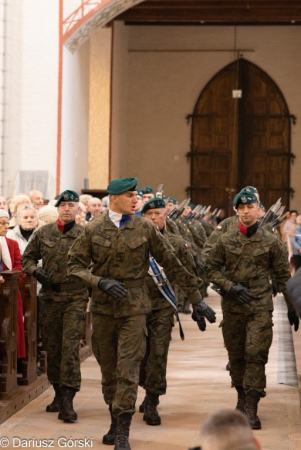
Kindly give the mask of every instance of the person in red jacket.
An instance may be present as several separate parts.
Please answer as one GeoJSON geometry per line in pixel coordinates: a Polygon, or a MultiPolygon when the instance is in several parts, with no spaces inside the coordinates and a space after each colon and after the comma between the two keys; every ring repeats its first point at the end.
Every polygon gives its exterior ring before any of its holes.
{"type": "MultiPolygon", "coordinates": [[[[0,273],[7,270],[21,270],[21,255],[18,243],[11,239],[5,237],[9,228],[9,214],[4,210],[0,208],[0,273]]],[[[17,320],[17,358],[25,358],[26,354],[25,341],[23,317],[23,305],[21,295],[18,289],[17,320]]],[[[3,276],[0,276],[0,285],[5,282],[3,276]]]]}

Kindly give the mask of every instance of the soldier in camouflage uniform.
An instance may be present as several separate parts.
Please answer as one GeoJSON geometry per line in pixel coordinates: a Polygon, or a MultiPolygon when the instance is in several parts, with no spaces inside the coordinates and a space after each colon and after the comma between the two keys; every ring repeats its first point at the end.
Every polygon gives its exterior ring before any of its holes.
{"type": "Polygon", "coordinates": [[[39,295],[40,321],[42,340],[47,352],[47,376],[55,391],[55,396],[53,402],[45,408],[47,412],[59,412],[59,420],[73,421],[77,419],[77,415],[73,408],[73,399],[76,392],[80,390],[81,378],[79,352],[80,341],[83,337],[85,328],[85,315],[88,298],[88,292],[84,283],[80,280],[73,281],[67,275],[68,250],[83,230],[83,227],[75,223],[75,217],[79,209],[78,205],[79,197],[74,191],[67,190],[60,195],[55,205],[58,209],[59,217],[57,222],[42,227],[33,235],[22,257],[22,268],[26,273],[34,275],[42,285],[39,295]],[[38,260],[42,260],[43,269],[38,268],[38,260]]]}
{"type": "Polygon", "coordinates": [[[76,280],[80,280],[92,287],[91,311],[93,332],[92,337],[93,352],[100,365],[102,374],[102,387],[105,401],[109,406],[111,414],[111,426],[109,432],[102,438],[105,444],[115,444],[115,450],[130,449],[128,440],[131,418],[134,413],[138,386],[140,365],[145,353],[147,328],[146,327],[146,315],[152,310],[145,281],[148,272],[150,252],[163,267],[173,281],[177,280],[181,287],[190,289],[192,302],[198,315],[205,316],[212,311],[201,300],[201,296],[197,288],[197,279],[182,266],[165,240],[150,221],[140,216],[135,215],[137,178],[124,178],[113,180],[108,187],[108,193],[110,197],[110,210],[87,225],[84,231],[75,242],[69,254],[69,274],[76,280]],[[87,269],[92,261],[92,272],[87,269]]]}
{"type": "MultiPolygon", "coordinates": [[[[152,277],[149,274],[146,278],[146,283],[151,301],[151,311],[147,317],[147,324],[148,332],[146,353],[141,365],[139,383],[146,391],[146,395],[142,405],[140,405],[139,411],[144,413],[144,419],[148,425],[161,425],[161,419],[156,408],[159,403],[159,396],[165,394],[167,385],[166,380],[166,370],[168,353],[172,329],[174,325],[174,309],[160,291],[152,277]]],[[[164,237],[173,246],[176,255],[185,268],[191,273],[198,277],[196,267],[187,245],[183,239],[167,230],[165,221],[167,212],[165,207],[165,203],[159,198],[155,198],[145,203],[142,209],[142,214],[156,225],[164,237]]],[[[203,286],[202,280],[198,278],[199,286],[200,291],[203,286]]],[[[188,297],[193,291],[189,288],[185,290],[188,297]]],[[[205,327],[205,323],[203,318],[203,327],[205,327]]]]}
{"type": "Polygon", "coordinates": [[[259,227],[257,222],[258,198],[253,194],[240,193],[236,197],[236,206],[240,220],[236,229],[225,233],[219,237],[206,262],[207,275],[210,281],[219,286],[224,292],[222,304],[223,318],[223,335],[231,366],[230,372],[232,383],[238,393],[238,400],[237,409],[245,411],[253,429],[261,429],[261,424],[257,414],[257,406],[260,399],[265,396],[266,379],[265,374],[265,365],[268,359],[269,348],[272,342],[272,313],[273,309],[272,292],[272,287],[269,281],[271,270],[275,275],[278,283],[286,299],[290,324],[295,326],[295,332],[298,328],[299,321],[293,306],[287,297],[285,283],[291,277],[288,262],[283,259],[281,244],[277,238],[263,227],[259,227]],[[225,265],[225,275],[220,271],[225,265]]]}

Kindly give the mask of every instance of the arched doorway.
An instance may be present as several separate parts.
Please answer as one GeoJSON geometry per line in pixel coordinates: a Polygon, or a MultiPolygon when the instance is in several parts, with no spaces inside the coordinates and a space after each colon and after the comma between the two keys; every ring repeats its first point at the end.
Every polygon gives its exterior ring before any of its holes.
{"type": "Polygon", "coordinates": [[[290,115],[284,97],[275,82],[260,68],[246,60],[241,58],[223,69],[209,82],[200,95],[192,115],[191,151],[188,155],[191,159],[191,185],[188,189],[193,202],[223,208],[230,213],[232,197],[244,186],[251,185],[258,188],[262,202],[268,207],[281,197],[283,204],[289,207],[290,185],[290,115]],[[233,90],[241,90],[242,98],[233,98],[233,90]]]}

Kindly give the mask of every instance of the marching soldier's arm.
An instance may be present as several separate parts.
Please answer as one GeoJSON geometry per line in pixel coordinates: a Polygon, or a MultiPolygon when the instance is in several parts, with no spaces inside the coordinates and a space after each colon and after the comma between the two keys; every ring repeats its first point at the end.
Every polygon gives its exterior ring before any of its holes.
{"type": "Polygon", "coordinates": [[[197,287],[197,278],[186,270],[173,252],[169,243],[167,243],[165,238],[158,232],[157,232],[155,227],[150,227],[150,237],[149,241],[150,251],[152,255],[156,260],[164,269],[171,282],[177,284],[187,293],[192,304],[197,303],[202,299],[201,295],[197,287]]]}
{"type": "Polygon", "coordinates": [[[38,263],[41,258],[42,260],[42,257],[40,247],[40,236],[39,229],[38,231],[34,233],[34,234],[30,240],[24,252],[21,260],[22,268],[23,271],[30,275],[32,275],[34,271],[38,269],[38,263]]]}
{"type": "Polygon", "coordinates": [[[224,247],[222,241],[221,236],[220,236],[212,250],[206,261],[206,273],[209,281],[217,285],[222,288],[225,292],[229,292],[234,284],[225,277],[221,271],[222,268],[225,264],[225,254],[224,247]]]}
{"type": "Polygon", "coordinates": [[[202,250],[202,258],[205,263],[206,263],[207,259],[209,256],[213,248],[221,234],[220,231],[214,230],[211,234],[206,240],[202,250]]]}
{"type": "Polygon", "coordinates": [[[288,308],[288,311],[294,311],[295,309],[287,293],[286,288],[286,282],[290,279],[291,275],[288,260],[284,259],[282,244],[277,238],[277,240],[272,250],[271,258],[271,262],[273,273],[279,286],[281,292],[282,292],[288,308]]]}
{"type": "Polygon", "coordinates": [[[91,239],[87,226],[84,230],[76,240],[70,249],[68,254],[68,258],[67,275],[75,279],[79,279],[87,286],[98,287],[98,284],[101,279],[101,277],[93,275],[88,268],[92,260],[91,239]]]}

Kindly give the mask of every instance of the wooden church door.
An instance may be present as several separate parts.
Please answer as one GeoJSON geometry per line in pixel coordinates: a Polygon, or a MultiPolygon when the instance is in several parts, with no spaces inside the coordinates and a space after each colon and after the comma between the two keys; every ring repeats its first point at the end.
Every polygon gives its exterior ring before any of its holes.
{"type": "Polygon", "coordinates": [[[223,69],[209,82],[202,92],[191,116],[192,120],[191,151],[188,155],[191,159],[191,186],[187,189],[193,203],[223,208],[231,215],[231,203],[234,196],[242,187],[249,185],[256,186],[259,191],[261,200],[267,208],[282,196],[282,204],[289,208],[290,188],[290,115],[283,95],[273,80],[257,66],[241,58],[223,69]],[[233,98],[233,90],[241,92],[241,98],[233,98]]]}

